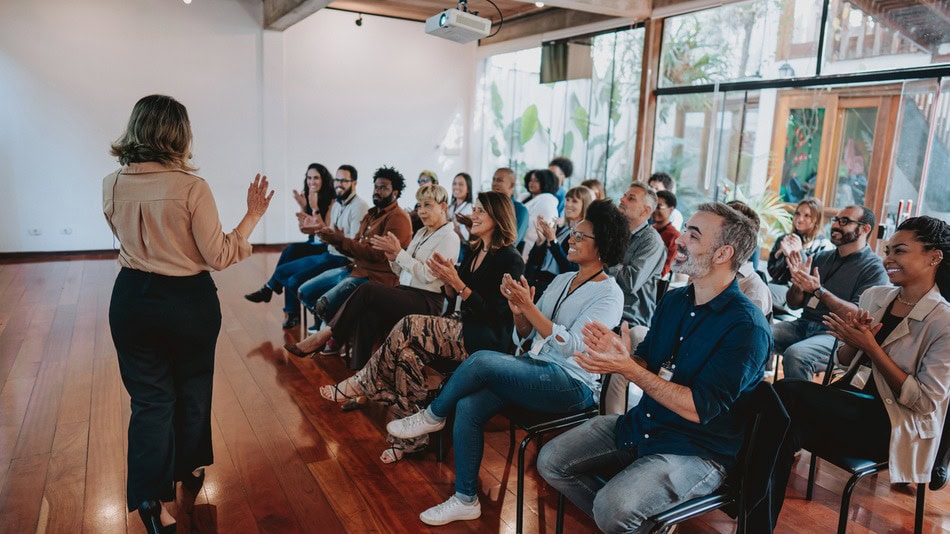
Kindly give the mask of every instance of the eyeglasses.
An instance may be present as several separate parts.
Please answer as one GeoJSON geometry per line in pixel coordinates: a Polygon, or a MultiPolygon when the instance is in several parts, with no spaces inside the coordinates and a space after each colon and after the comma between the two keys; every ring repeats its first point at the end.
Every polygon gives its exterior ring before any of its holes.
{"type": "Polygon", "coordinates": [[[416,181],[418,185],[422,185],[431,183],[431,179],[427,178],[420,178],[416,181]]]}
{"type": "Polygon", "coordinates": [[[335,183],[345,184],[350,183],[355,181],[356,180],[348,179],[342,179],[334,178],[333,181],[335,183]]]}
{"type": "Polygon", "coordinates": [[[576,242],[581,242],[584,238],[588,238],[592,240],[596,237],[594,235],[586,234],[578,230],[572,230],[570,233],[571,238],[576,242]]]}
{"type": "Polygon", "coordinates": [[[853,223],[857,224],[861,224],[861,221],[848,218],[849,217],[838,217],[836,216],[831,218],[832,223],[836,223],[842,227],[847,226],[853,223]]]}

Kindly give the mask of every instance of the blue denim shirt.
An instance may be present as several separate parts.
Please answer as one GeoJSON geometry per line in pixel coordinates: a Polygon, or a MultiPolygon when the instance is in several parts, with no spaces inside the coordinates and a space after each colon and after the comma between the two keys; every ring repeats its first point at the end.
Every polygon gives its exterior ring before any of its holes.
{"type": "Polygon", "coordinates": [[[646,360],[648,369],[655,374],[670,357],[677,339],[683,337],[675,361],[672,382],[690,387],[700,422],[694,423],[686,420],[645,394],[640,403],[619,419],[616,428],[616,444],[618,448],[637,448],[639,456],[654,454],[668,454],[696,456],[715,461],[728,470],[732,467],[743,441],[744,419],[732,409],[741,395],[751,392],[762,378],[766,360],[772,349],[771,331],[764,315],[739,289],[736,281],[705,305],[695,306],[693,285],[671,290],[661,300],[651,322],[649,332],[635,353],[646,360]]]}

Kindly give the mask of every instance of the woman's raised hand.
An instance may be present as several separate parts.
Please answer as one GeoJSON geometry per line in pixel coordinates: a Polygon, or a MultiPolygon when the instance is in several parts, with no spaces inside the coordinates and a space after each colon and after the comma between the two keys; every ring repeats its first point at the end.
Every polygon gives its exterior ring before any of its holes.
{"type": "Polygon", "coordinates": [[[268,195],[268,190],[269,184],[266,176],[257,173],[254,180],[248,187],[247,200],[247,214],[259,217],[265,215],[275,191],[271,190],[268,195]]]}
{"type": "Polygon", "coordinates": [[[425,262],[432,273],[444,283],[456,289],[461,285],[464,286],[454,266],[454,261],[445,258],[436,252],[425,262]]]}
{"type": "Polygon", "coordinates": [[[297,202],[303,212],[306,210],[307,203],[307,199],[302,193],[295,189],[292,192],[294,200],[297,202]]]}
{"type": "Polygon", "coordinates": [[[538,236],[538,243],[554,241],[556,236],[554,228],[541,216],[539,216],[535,222],[538,236]]]}

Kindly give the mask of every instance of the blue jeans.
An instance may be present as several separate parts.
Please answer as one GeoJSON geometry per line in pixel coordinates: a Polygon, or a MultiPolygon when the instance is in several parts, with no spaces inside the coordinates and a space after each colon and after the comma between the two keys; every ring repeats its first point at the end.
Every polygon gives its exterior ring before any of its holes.
{"type": "Polygon", "coordinates": [[[281,289],[285,286],[278,278],[277,273],[277,269],[286,264],[297,260],[311,256],[324,254],[327,250],[327,245],[318,241],[313,242],[293,243],[284,248],[280,255],[273,276],[267,281],[266,285],[272,289],[281,289]]]}
{"type": "Polygon", "coordinates": [[[343,256],[328,253],[324,253],[295,260],[277,267],[271,280],[267,284],[272,289],[276,290],[282,287],[286,289],[284,296],[285,300],[284,312],[290,314],[297,314],[299,309],[298,291],[303,284],[326,272],[346,265],[349,260],[343,256]]]}
{"type": "Polygon", "coordinates": [[[779,322],[771,325],[775,352],[783,355],[784,378],[807,380],[812,380],[815,374],[823,371],[828,362],[829,356],[835,340],[827,331],[823,324],[802,319],[791,321],[779,322]]]}
{"type": "Polygon", "coordinates": [[[595,395],[588,387],[570,376],[563,368],[553,363],[484,350],[475,353],[461,363],[429,408],[436,416],[445,417],[454,409],[456,414],[453,435],[455,450],[456,492],[468,496],[476,496],[479,467],[483,453],[483,425],[506,406],[517,406],[544,413],[561,413],[584,409],[596,404],[595,395]]]}
{"type": "Polygon", "coordinates": [[[537,461],[538,470],[544,479],[594,520],[602,532],[647,532],[653,525],[646,519],[681,503],[713,492],[725,481],[726,472],[718,463],[698,457],[667,454],[655,454],[639,457],[635,449],[617,449],[615,429],[619,415],[598,416],[556,437],[542,448],[537,461]]]}
{"type": "Polygon", "coordinates": [[[303,303],[309,309],[320,319],[325,323],[331,322],[330,321],[358,287],[369,282],[368,278],[348,276],[339,281],[336,285],[325,291],[322,295],[317,297],[315,301],[311,301],[312,295],[307,295],[306,298],[301,297],[303,303]]]}

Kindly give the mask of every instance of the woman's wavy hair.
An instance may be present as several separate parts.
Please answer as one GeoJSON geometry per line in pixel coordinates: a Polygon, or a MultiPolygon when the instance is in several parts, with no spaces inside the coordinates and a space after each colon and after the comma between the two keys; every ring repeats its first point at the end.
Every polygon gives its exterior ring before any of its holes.
{"type": "MultiPolygon", "coordinates": [[[[517,235],[517,228],[513,203],[510,198],[506,195],[492,191],[479,192],[476,199],[481,204],[482,208],[494,223],[493,234],[490,241],[490,250],[496,250],[513,244],[517,235]]],[[[468,243],[473,251],[478,251],[481,247],[482,240],[473,235],[468,243]]]]}
{"type": "MultiPolygon", "coordinates": [[[[326,216],[330,206],[335,198],[335,189],[333,183],[333,177],[325,166],[319,163],[311,163],[308,167],[307,172],[312,169],[317,171],[321,181],[321,186],[318,192],[318,203],[317,210],[321,217],[326,216]]],[[[304,181],[304,196],[307,200],[307,214],[313,214],[313,208],[309,203],[309,193],[310,191],[305,174],[304,181]]]]}
{"type": "Polygon", "coordinates": [[[171,97],[162,95],[150,95],[140,99],[133,108],[126,130],[111,146],[110,152],[123,165],[133,163],[156,162],[169,167],[176,167],[189,172],[197,170],[190,163],[191,156],[192,132],[186,107],[171,97]]]}
{"type": "Polygon", "coordinates": [[[942,260],[937,267],[936,278],[936,283],[941,294],[945,299],[950,300],[950,224],[937,218],[926,216],[920,216],[907,219],[897,227],[897,231],[908,231],[913,232],[917,241],[923,244],[925,250],[939,250],[942,254],[942,260]]]}
{"type": "Polygon", "coordinates": [[[823,206],[820,200],[813,197],[809,197],[800,201],[796,207],[796,212],[799,207],[804,205],[809,209],[812,215],[814,224],[812,228],[802,237],[803,244],[807,244],[815,238],[821,232],[823,224],[823,206]]]}
{"type": "Polygon", "coordinates": [[[610,199],[591,202],[587,209],[585,218],[593,227],[594,242],[602,263],[609,267],[619,264],[624,258],[629,241],[630,235],[626,218],[610,199]]]}

